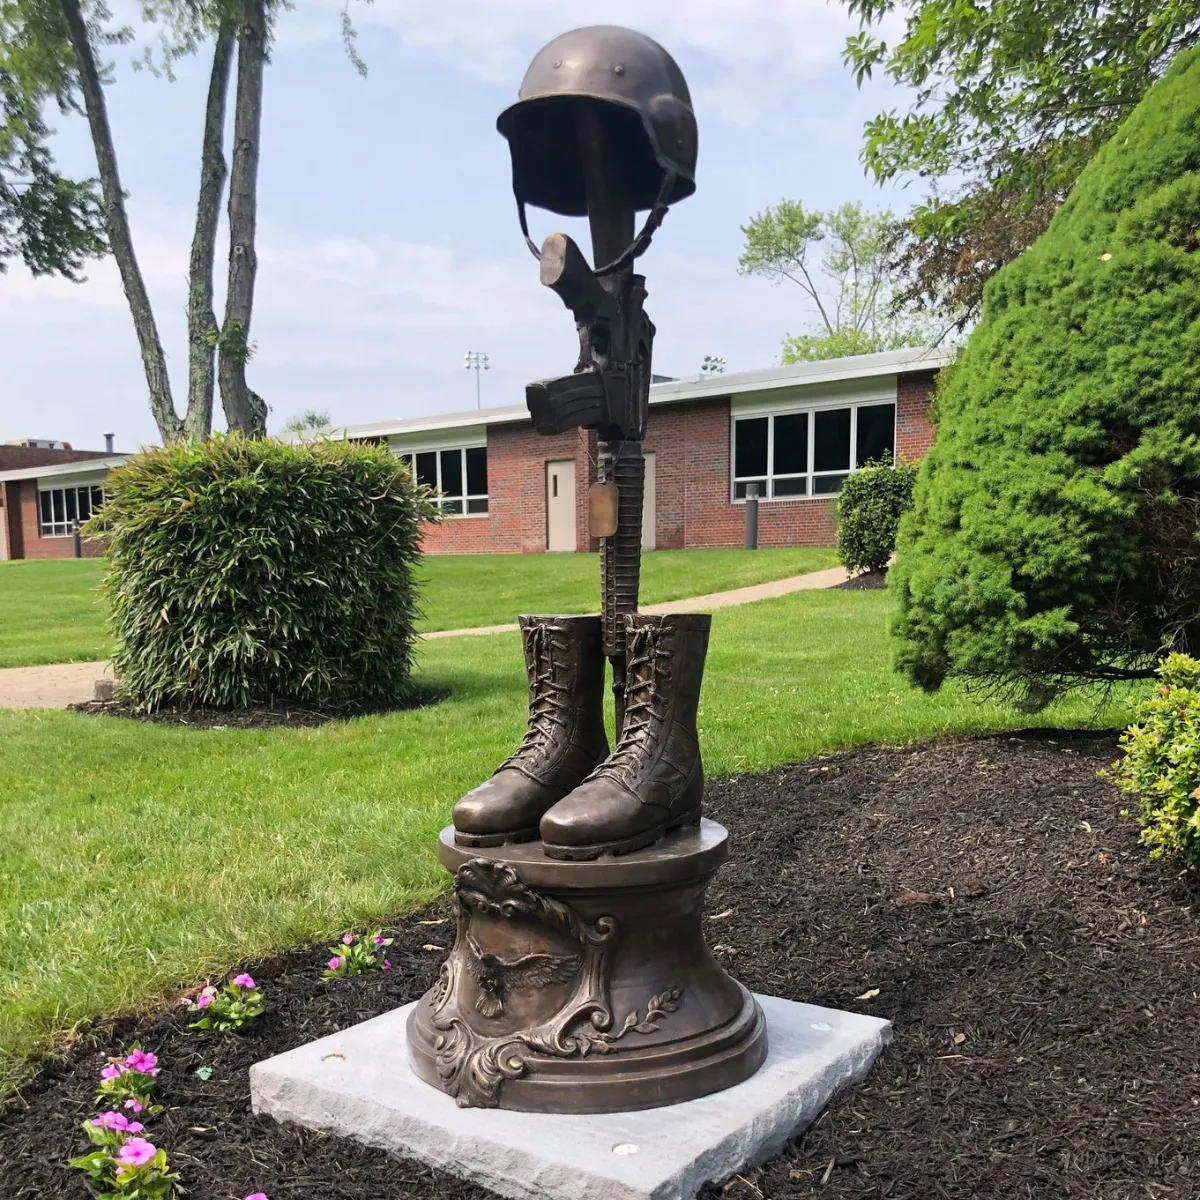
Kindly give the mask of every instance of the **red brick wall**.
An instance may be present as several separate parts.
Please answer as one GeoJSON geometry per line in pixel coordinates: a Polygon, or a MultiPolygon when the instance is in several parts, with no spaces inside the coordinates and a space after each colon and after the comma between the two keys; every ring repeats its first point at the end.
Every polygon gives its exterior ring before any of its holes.
{"type": "MultiPolygon", "coordinates": [[[[730,401],[728,397],[650,409],[644,450],[656,456],[656,546],[661,549],[739,547],[744,544],[744,505],[730,503],[730,401]]],[[[587,535],[587,489],[596,477],[596,434],[581,430],[549,438],[536,434],[529,423],[488,427],[489,515],[485,518],[447,519],[426,532],[424,547],[427,553],[512,552],[530,553],[546,550],[545,462],[573,457],[576,464],[577,541],[580,550],[595,550],[597,543],[587,535]]],[[[836,535],[835,497],[815,497],[766,502],[759,506],[759,544],[764,547],[832,546],[836,535]]],[[[921,457],[932,443],[934,431],[927,412],[937,373],[929,371],[900,375],[897,386],[897,453],[908,461],[921,457]]]]}
{"type": "MultiPolygon", "coordinates": [[[[39,530],[38,501],[38,489],[36,479],[7,483],[6,505],[13,505],[9,514],[10,554],[12,558],[39,559],[60,559],[74,557],[74,539],[70,537],[42,537],[39,530]],[[13,536],[14,524],[17,529],[17,537],[13,536]]],[[[99,546],[85,538],[81,546],[83,557],[97,557],[103,552],[99,546]]]]}
{"type": "Polygon", "coordinates": [[[922,457],[932,445],[934,438],[934,428],[929,417],[929,405],[936,387],[936,371],[928,371],[899,375],[897,383],[897,457],[911,462],[922,457]]]}
{"type": "Polygon", "coordinates": [[[576,467],[576,502],[577,542],[580,549],[587,549],[587,489],[595,478],[596,436],[592,430],[574,430],[551,438],[537,434],[529,423],[488,426],[488,468],[489,512],[486,517],[460,518],[449,517],[426,529],[422,549],[430,554],[486,552],[521,553],[546,551],[547,529],[545,463],[555,460],[574,459],[576,467]]]}

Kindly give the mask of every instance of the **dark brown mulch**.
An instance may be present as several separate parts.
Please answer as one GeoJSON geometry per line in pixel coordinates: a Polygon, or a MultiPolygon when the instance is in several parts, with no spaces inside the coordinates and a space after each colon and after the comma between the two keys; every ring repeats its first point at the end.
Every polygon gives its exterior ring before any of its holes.
{"type": "Polygon", "coordinates": [[[89,701],[68,705],[71,710],[88,715],[103,715],[158,724],[209,730],[289,727],[316,727],[331,721],[422,707],[440,702],[449,694],[446,690],[427,687],[415,693],[406,703],[381,706],[354,706],[336,710],[323,710],[297,705],[287,705],[229,710],[201,707],[186,709],[167,709],[144,712],[123,701],[89,701]]]}
{"type": "Polygon", "coordinates": [[[886,572],[865,572],[853,576],[840,584],[836,585],[839,590],[881,590],[886,588],[886,572]]]}
{"type": "MultiPolygon", "coordinates": [[[[1200,1195],[1200,976],[1193,898],[1168,868],[1147,861],[1115,791],[1095,773],[1116,756],[1111,735],[1031,734],[891,750],[866,750],[711,785],[709,809],[734,834],[735,857],[719,874],[709,897],[710,941],[735,975],[758,991],[886,1016],[895,1022],[895,1040],[864,1083],[844,1093],[786,1154],[712,1192],[712,1196],[973,1200],[977,1197],[1175,1200],[1200,1195]]],[[[391,955],[395,972],[326,986],[320,980],[321,946],[261,967],[271,1011],[248,1036],[184,1034],[180,1013],[111,1034],[114,1052],[137,1038],[163,1058],[162,1094],[169,1108],[154,1121],[153,1138],[169,1149],[193,1200],[231,1200],[260,1189],[276,1200],[407,1200],[419,1197],[482,1200],[487,1193],[449,1177],[342,1141],[275,1125],[248,1113],[247,1067],[256,1060],[369,1017],[418,995],[433,979],[449,929],[444,906],[400,921],[391,955]],[[215,1068],[207,1083],[192,1073],[201,1064],[215,1068]]],[[[76,1123],[86,1117],[101,1053],[81,1051],[22,1090],[19,1108],[0,1119],[0,1196],[81,1200],[86,1192],[62,1161],[82,1146],[76,1123]]]]}

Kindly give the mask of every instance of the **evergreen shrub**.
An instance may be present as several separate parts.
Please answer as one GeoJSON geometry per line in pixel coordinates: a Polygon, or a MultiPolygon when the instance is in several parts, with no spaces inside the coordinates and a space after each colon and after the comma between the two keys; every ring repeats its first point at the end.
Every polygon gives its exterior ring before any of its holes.
{"type": "Polygon", "coordinates": [[[883,572],[895,550],[898,526],[902,514],[911,508],[913,490],[917,469],[915,465],[902,463],[894,464],[889,453],[850,475],[843,482],[837,501],[837,548],[840,560],[850,571],[883,572]]]}
{"type": "Polygon", "coordinates": [[[410,673],[418,599],[414,570],[419,558],[419,523],[434,516],[432,505],[402,462],[382,447],[324,441],[296,444],[221,435],[207,441],[144,451],[113,471],[106,486],[106,502],[86,531],[106,542],[106,589],[117,648],[114,658],[120,696],[141,710],[202,707],[230,709],[291,703],[322,710],[400,704],[412,696],[410,673]]]}
{"type": "Polygon", "coordinates": [[[897,560],[888,581],[898,599],[899,664],[917,684],[933,689],[951,674],[1000,686],[1029,708],[1039,708],[1073,685],[1151,676],[1158,660],[1170,650],[1200,651],[1200,162],[1200,51],[1188,50],[1179,57],[1089,165],[1040,241],[989,281],[979,324],[939,384],[936,441],[920,468],[912,511],[901,521],[897,560]]]}
{"type": "Polygon", "coordinates": [[[1151,858],[1175,858],[1188,867],[1200,867],[1200,661],[1182,654],[1171,654],[1158,669],[1160,684],[1151,696],[1133,706],[1133,723],[1120,738],[1124,757],[1113,766],[1111,774],[1118,787],[1140,799],[1141,842],[1150,847],[1151,858]]]}

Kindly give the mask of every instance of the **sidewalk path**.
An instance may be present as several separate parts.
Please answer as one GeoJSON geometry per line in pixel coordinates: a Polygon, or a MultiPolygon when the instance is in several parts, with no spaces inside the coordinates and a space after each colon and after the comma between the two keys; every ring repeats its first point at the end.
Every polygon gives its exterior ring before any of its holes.
{"type": "MultiPolygon", "coordinates": [[[[96,680],[111,677],[111,670],[105,662],[89,662],[18,668],[0,669],[0,708],[64,708],[71,704],[93,700],[96,680]]],[[[694,611],[709,611],[773,598],[799,591],[836,587],[847,579],[847,571],[838,567],[707,595],[644,606],[642,612],[655,615],[694,611]]],[[[510,624],[439,631],[422,635],[430,640],[452,637],[488,635],[518,631],[518,624],[510,624]]]]}

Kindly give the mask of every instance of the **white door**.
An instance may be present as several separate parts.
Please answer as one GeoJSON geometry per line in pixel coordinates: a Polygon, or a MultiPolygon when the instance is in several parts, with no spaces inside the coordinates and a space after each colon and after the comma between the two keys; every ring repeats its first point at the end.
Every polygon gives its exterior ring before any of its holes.
{"type": "Polygon", "coordinates": [[[576,531],[575,480],[575,460],[549,461],[546,466],[547,512],[547,550],[573,552],[577,549],[576,531]]]}
{"type": "Polygon", "coordinates": [[[646,453],[645,460],[644,491],[641,544],[643,550],[654,550],[656,545],[656,510],[655,453],[646,453]]]}

